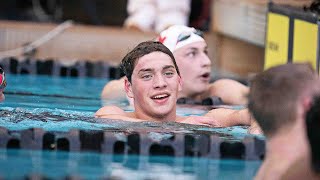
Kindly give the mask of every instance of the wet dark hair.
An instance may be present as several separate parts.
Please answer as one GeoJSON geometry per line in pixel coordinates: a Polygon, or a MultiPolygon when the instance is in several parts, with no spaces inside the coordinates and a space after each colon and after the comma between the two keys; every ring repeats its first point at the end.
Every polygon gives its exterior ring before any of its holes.
{"type": "Polygon", "coordinates": [[[180,73],[174,57],[171,51],[165,46],[162,43],[154,41],[146,41],[139,44],[122,59],[122,61],[120,65],[120,67],[124,73],[130,83],[131,83],[131,77],[137,60],[142,57],[153,52],[161,52],[166,54],[171,57],[172,61],[179,76],[180,76],[180,73]]]}
{"type": "Polygon", "coordinates": [[[320,146],[319,142],[320,138],[320,96],[318,95],[314,97],[311,108],[309,110],[306,114],[306,120],[307,134],[311,149],[312,165],[313,170],[317,173],[320,173],[320,146]]]}

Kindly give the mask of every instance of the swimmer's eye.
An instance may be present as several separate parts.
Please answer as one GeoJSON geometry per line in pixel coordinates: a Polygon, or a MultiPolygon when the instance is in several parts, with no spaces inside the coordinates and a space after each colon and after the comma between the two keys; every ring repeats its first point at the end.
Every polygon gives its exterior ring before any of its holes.
{"type": "Polygon", "coordinates": [[[164,75],[168,77],[172,77],[175,73],[171,71],[167,72],[165,72],[164,75]]]}
{"type": "Polygon", "coordinates": [[[152,78],[152,75],[150,74],[145,74],[147,75],[142,75],[141,78],[145,80],[148,80],[152,78]]]}
{"type": "Polygon", "coordinates": [[[197,55],[197,51],[192,51],[190,52],[189,52],[185,55],[188,55],[186,56],[192,58],[196,56],[197,55]]]}

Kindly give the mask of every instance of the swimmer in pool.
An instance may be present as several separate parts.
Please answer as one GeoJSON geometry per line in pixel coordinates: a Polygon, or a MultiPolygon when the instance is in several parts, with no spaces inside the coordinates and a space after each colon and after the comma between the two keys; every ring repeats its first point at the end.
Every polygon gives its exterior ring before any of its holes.
{"type": "MultiPolygon", "coordinates": [[[[305,155],[310,156],[310,150],[307,138],[306,127],[305,123],[306,115],[312,105],[313,97],[320,94],[320,86],[317,74],[313,71],[311,66],[307,64],[287,64],[271,68],[255,76],[251,83],[248,108],[262,129],[266,137],[266,153],[264,161],[257,174],[255,179],[283,179],[286,172],[293,163],[302,163],[305,155]]],[[[292,176],[298,179],[297,176],[292,176]]],[[[309,168],[311,163],[309,162],[309,168]]]]}
{"type": "MultiPolygon", "coordinates": [[[[222,100],[223,104],[232,105],[246,105],[247,100],[246,97],[249,91],[249,88],[236,81],[228,79],[223,79],[210,83],[211,73],[211,61],[207,55],[208,47],[200,32],[193,28],[180,25],[175,25],[162,32],[158,38],[158,41],[163,43],[173,54],[175,58],[180,71],[183,83],[181,91],[178,94],[178,102],[193,103],[201,104],[203,100],[217,99],[217,98],[222,100]],[[210,98],[212,97],[218,97],[216,98],[210,98]]],[[[119,80],[115,80],[108,83],[104,88],[101,95],[102,101],[107,101],[111,99],[126,100],[126,93],[123,87],[124,77],[119,80]]],[[[132,99],[128,98],[132,104],[132,99]]]]}
{"type": "Polygon", "coordinates": [[[2,68],[0,66],[0,102],[4,101],[5,97],[3,93],[4,90],[6,86],[5,74],[2,68]]]}
{"type": "Polygon", "coordinates": [[[231,114],[233,118],[228,119],[231,121],[225,121],[225,118],[205,116],[180,117],[176,115],[176,102],[179,93],[182,89],[183,84],[178,66],[172,53],[166,46],[159,42],[146,41],[148,42],[143,42],[138,45],[124,57],[121,63],[121,67],[125,74],[124,81],[124,88],[128,97],[133,99],[134,107],[134,112],[125,112],[120,108],[116,106],[107,106],[103,107],[96,112],[95,117],[100,118],[107,118],[131,121],[157,121],[159,122],[170,121],[193,124],[204,125],[215,127],[225,127],[231,124],[240,122],[240,119],[250,125],[250,115],[246,110],[231,114]],[[236,118],[237,122],[230,122],[235,120],[236,118]]]}

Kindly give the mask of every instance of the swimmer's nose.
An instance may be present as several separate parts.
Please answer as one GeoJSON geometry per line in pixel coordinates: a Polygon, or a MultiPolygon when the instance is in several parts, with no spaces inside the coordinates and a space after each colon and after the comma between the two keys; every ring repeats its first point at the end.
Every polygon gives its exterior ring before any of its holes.
{"type": "Polygon", "coordinates": [[[201,65],[204,67],[211,67],[211,61],[208,56],[207,54],[203,53],[202,54],[202,55],[200,59],[201,59],[201,65]]]}
{"type": "Polygon", "coordinates": [[[153,87],[156,88],[162,88],[167,86],[167,83],[163,76],[159,75],[155,75],[153,82],[153,87]]]}

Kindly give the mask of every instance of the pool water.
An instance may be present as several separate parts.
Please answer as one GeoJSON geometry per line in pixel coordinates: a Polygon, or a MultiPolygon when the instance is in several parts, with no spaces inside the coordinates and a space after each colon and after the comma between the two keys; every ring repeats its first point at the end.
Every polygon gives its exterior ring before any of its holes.
{"type": "Polygon", "coordinates": [[[118,179],[184,179],[251,179],[261,162],[253,161],[227,160],[214,160],[199,158],[176,158],[161,156],[129,156],[127,157],[119,155],[103,155],[96,153],[75,153],[39,151],[21,150],[0,150],[0,174],[4,174],[6,178],[15,179],[20,179],[30,174],[35,176],[39,176],[44,174],[46,178],[59,179],[66,177],[81,177],[87,179],[99,179],[103,178],[118,179]]]}
{"type": "Polygon", "coordinates": [[[43,76],[19,75],[8,74],[7,79],[8,85],[5,92],[6,96],[6,101],[1,105],[3,106],[24,108],[28,108],[32,109],[37,108],[43,108],[54,109],[69,110],[85,112],[95,112],[101,105],[99,96],[104,85],[107,81],[102,79],[78,78],[67,78],[43,76]]]}
{"type": "MultiPolygon", "coordinates": [[[[46,131],[59,132],[67,132],[74,129],[83,130],[116,131],[133,132],[148,132],[152,138],[165,138],[172,133],[199,134],[197,133],[216,134],[229,141],[239,141],[248,136],[246,127],[214,128],[173,123],[154,123],[150,122],[138,123],[99,119],[93,117],[95,111],[101,107],[100,94],[104,85],[108,80],[102,79],[84,78],[57,77],[26,75],[19,75],[7,74],[8,85],[5,91],[6,101],[0,104],[0,126],[14,132],[32,128],[40,128],[46,131]]],[[[228,179],[252,179],[262,161],[227,160],[229,159],[216,160],[205,158],[153,156],[119,155],[102,154],[95,152],[83,152],[37,151],[10,149],[0,149],[0,178],[20,178],[32,175],[51,178],[72,177],[81,177],[93,179],[101,178],[140,179],[166,179],[170,178],[187,179],[211,179],[215,178],[228,179]]],[[[176,113],[180,115],[201,115],[208,111],[202,108],[179,107],[176,113]]],[[[110,101],[106,104],[115,104],[128,111],[132,111],[132,107],[125,102],[110,101]]]]}

